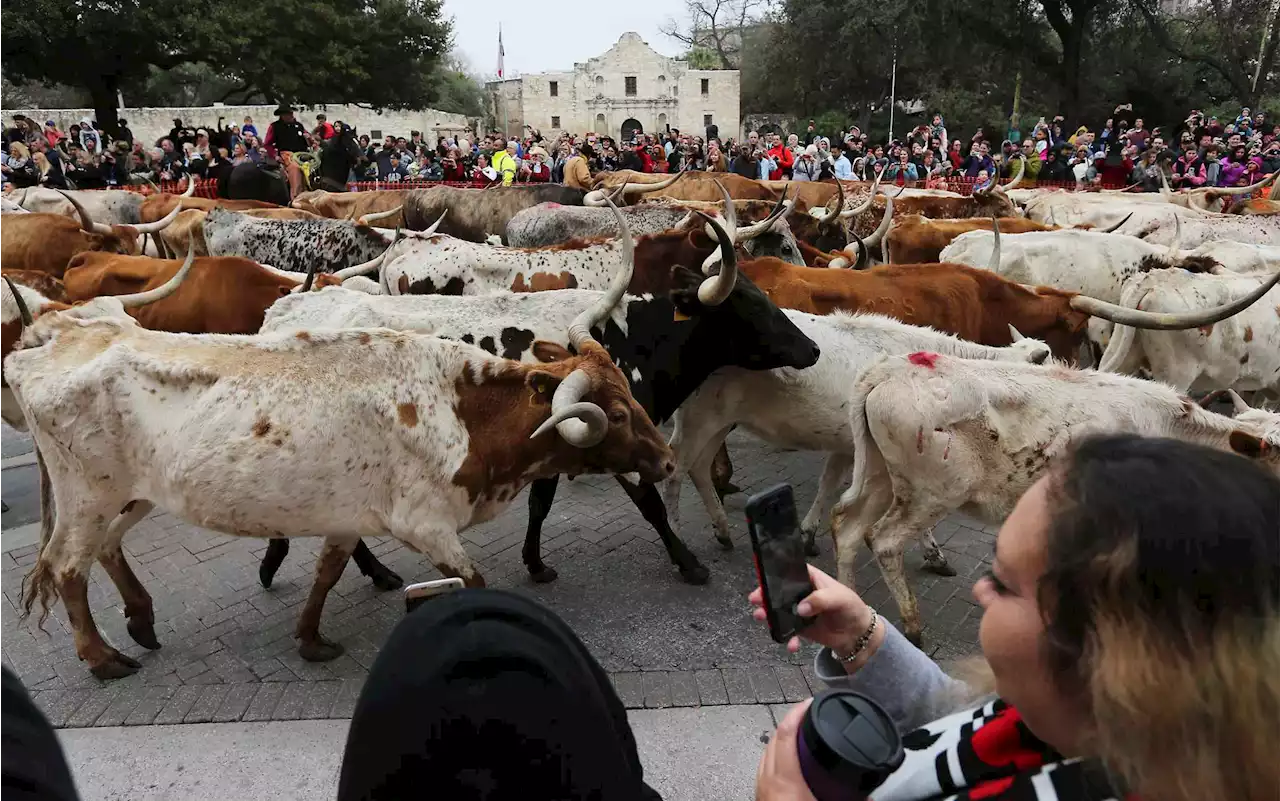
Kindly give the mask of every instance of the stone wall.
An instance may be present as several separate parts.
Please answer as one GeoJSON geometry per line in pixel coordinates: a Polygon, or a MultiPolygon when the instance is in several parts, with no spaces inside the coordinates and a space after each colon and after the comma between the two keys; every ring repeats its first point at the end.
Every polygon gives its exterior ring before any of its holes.
{"type": "MultiPolygon", "coordinates": [[[[446,136],[463,131],[475,123],[464,116],[432,109],[409,111],[386,110],[381,113],[352,105],[329,104],[298,107],[297,118],[309,129],[314,127],[316,113],[325,113],[330,122],[340,120],[356,127],[359,133],[380,136],[392,135],[408,137],[411,130],[421,130],[428,142],[435,143],[437,135],[446,136]]],[[[265,136],[265,126],[275,120],[274,112],[276,105],[247,106],[169,107],[130,108],[119,110],[119,116],[126,119],[136,139],[152,144],[171,130],[174,118],[181,118],[186,125],[215,127],[219,116],[226,118],[223,125],[242,124],[246,116],[251,117],[260,133],[265,136]]],[[[3,111],[5,123],[9,124],[14,114],[23,114],[41,123],[51,119],[63,130],[85,118],[93,119],[95,115],[91,109],[14,109],[3,111]]]]}

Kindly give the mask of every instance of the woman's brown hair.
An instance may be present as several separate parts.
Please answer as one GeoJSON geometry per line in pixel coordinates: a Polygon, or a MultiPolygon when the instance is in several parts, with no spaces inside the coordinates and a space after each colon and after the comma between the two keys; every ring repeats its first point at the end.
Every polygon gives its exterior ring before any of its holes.
{"type": "Polygon", "coordinates": [[[1280,760],[1276,743],[1280,728],[1280,480],[1244,457],[1178,441],[1122,436],[1085,440],[1052,477],[1046,570],[1039,583],[1039,605],[1045,617],[1047,648],[1062,689],[1080,696],[1092,715],[1086,745],[1139,797],[1161,801],[1273,801],[1280,792],[1280,760]]]}

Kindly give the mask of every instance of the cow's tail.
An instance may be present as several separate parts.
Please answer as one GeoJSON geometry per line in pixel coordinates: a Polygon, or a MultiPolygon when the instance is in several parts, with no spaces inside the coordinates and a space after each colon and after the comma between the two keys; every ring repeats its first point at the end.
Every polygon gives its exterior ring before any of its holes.
{"type": "MultiPolygon", "coordinates": [[[[1099,372],[1124,372],[1133,350],[1138,329],[1128,326],[1116,324],[1110,339],[1097,367],[1099,372]]],[[[1147,292],[1145,287],[1139,286],[1130,289],[1122,294],[1120,305],[1129,308],[1138,309],[1147,292]],[[1134,298],[1135,290],[1138,296],[1134,298]]]]}
{"type": "Polygon", "coordinates": [[[42,631],[52,606],[58,596],[56,583],[52,568],[46,553],[56,521],[56,505],[46,465],[37,445],[36,456],[39,473],[41,524],[41,537],[36,563],[23,579],[21,589],[21,597],[23,608],[22,619],[28,619],[35,602],[39,600],[42,610],[37,624],[42,631]]]}
{"type": "MultiPolygon", "coordinates": [[[[872,453],[875,446],[870,435],[866,413],[866,405],[869,394],[879,383],[879,369],[883,359],[864,370],[854,382],[849,404],[851,439],[854,452],[854,460],[849,491],[850,497],[863,498],[865,494],[870,459],[877,457],[879,453],[872,453]]],[[[842,504],[837,506],[833,516],[833,530],[839,530],[841,526],[841,517],[851,511],[842,504]]]]}

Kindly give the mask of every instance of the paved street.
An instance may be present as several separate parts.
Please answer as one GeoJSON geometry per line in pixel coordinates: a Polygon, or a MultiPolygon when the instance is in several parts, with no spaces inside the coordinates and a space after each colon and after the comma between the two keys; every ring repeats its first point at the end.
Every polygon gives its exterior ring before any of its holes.
{"type": "MultiPolygon", "coordinates": [[[[381,593],[350,566],[326,604],[322,631],[346,647],[346,654],[327,664],[306,663],[298,657],[292,630],[310,585],[317,541],[296,540],[270,591],[259,586],[256,569],[266,542],[228,537],[194,527],[159,513],[137,525],[125,540],[126,553],[154,599],[161,650],[148,652],[128,639],[117,593],[101,569],[95,567],[88,598],[107,639],[144,665],[135,676],[107,683],[94,679],[77,659],[60,604],[39,630],[36,618],[19,620],[20,580],[36,559],[35,545],[13,547],[18,525],[37,519],[34,467],[23,464],[24,439],[5,428],[3,494],[11,509],[4,514],[3,595],[3,660],[17,672],[56,727],[67,727],[346,718],[378,648],[403,612],[400,592],[381,593]]],[[[802,511],[813,497],[822,460],[814,454],[778,451],[737,433],[729,439],[738,483],[746,492],[728,499],[736,548],[721,551],[691,486],[686,483],[682,506],[684,539],[713,573],[710,584],[698,588],[681,582],[654,533],[610,477],[584,477],[564,482],[544,531],[544,559],[560,572],[558,582],[536,586],[527,577],[519,552],[528,515],[523,497],[501,517],[464,533],[465,544],[491,586],[523,592],[552,607],[575,629],[608,672],[629,709],[791,702],[811,694],[810,653],[791,657],[749,618],[745,597],[755,577],[742,512],[747,494],[781,481],[792,482],[802,511]]],[[[934,532],[959,575],[946,580],[921,571],[918,554],[908,553],[908,565],[926,624],[926,644],[940,660],[975,651],[979,613],[968,595],[974,577],[990,557],[992,534],[971,521],[953,517],[934,532]]],[[[392,539],[371,541],[373,552],[409,582],[440,577],[424,560],[392,539]]],[[[867,553],[859,560],[858,586],[866,599],[894,620],[897,612],[867,553]]],[[[830,539],[819,539],[821,568],[833,569],[830,539]]]]}

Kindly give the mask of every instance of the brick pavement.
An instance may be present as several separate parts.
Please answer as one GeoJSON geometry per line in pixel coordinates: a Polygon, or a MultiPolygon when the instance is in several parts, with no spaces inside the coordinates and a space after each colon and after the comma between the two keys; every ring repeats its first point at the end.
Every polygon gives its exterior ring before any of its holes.
{"type": "MultiPolygon", "coordinates": [[[[35,559],[35,546],[4,553],[1,564],[3,661],[17,672],[56,727],[65,727],[349,717],[371,662],[403,610],[400,592],[380,593],[353,567],[346,571],[327,601],[321,631],[347,648],[337,660],[319,665],[298,657],[292,629],[309,588],[318,540],[297,539],[269,591],[259,586],[256,569],[266,541],[227,537],[157,514],[141,522],[124,541],[127,555],[155,602],[160,651],[147,652],[127,637],[120,599],[103,572],[95,567],[88,597],[100,627],[111,642],[144,664],[136,675],[109,683],[94,679],[78,659],[59,604],[39,631],[36,616],[22,622],[17,611],[22,577],[35,559]]],[[[656,536],[610,477],[584,477],[564,482],[544,529],[544,559],[561,573],[558,582],[537,586],[528,579],[519,555],[527,516],[524,496],[500,518],[464,533],[465,544],[491,586],[529,594],[556,610],[572,626],[610,674],[627,708],[794,702],[818,687],[809,669],[812,653],[790,656],[748,618],[745,594],[755,582],[742,512],[746,495],[780,481],[793,482],[802,510],[813,497],[821,464],[819,455],[780,451],[737,433],[730,438],[738,483],[746,491],[728,501],[736,548],[725,552],[716,545],[706,516],[688,482],[682,500],[683,537],[713,573],[709,585],[694,588],[680,582],[656,536]]],[[[919,571],[919,557],[909,552],[908,564],[926,625],[926,641],[937,659],[948,659],[975,652],[979,614],[968,589],[991,555],[993,533],[974,522],[957,516],[941,523],[934,534],[960,575],[946,579],[919,571]]],[[[373,553],[410,582],[439,576],[416,554],[390,538],[371,541],[373,553]]],[[[895,621],[896,609],[867,553],[858,561],[857,586],[867,600],[895,621]]],[[[820,539],[820,567],[833,569],[830,541],[820,539]]]]}

